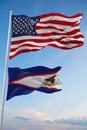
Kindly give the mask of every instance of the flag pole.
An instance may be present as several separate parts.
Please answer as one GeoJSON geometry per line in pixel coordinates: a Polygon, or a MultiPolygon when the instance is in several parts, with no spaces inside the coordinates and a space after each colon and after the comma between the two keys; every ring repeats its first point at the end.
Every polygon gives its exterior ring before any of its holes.
{"type": "Polygon", "coordinates": [[[2,96],[1,110],[1,114],[0,125],[0,130],[2,130],[3,122],[4,108],[5,99],[6,85],[6,78],[8,66],[8,59],[9,47],[10,39],[10,35],[11,21],[12,11],[10,11],[9,19],[8,32],[7,41],[6,54],[5,60],[4,73],[3,85],[2,96]]]}

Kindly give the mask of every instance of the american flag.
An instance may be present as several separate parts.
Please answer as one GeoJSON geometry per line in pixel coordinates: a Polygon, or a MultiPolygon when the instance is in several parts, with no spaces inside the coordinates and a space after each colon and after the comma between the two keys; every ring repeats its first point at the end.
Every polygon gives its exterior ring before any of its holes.
{"type": "Polygon", "coordinates": [[[66,16],[62,14],[56,13],[51,13],[47,14],[44,14],[40,16],[33,17],[29,17],[25,15],[12,15],[12,35],[10,53],[10,59],[13,58],[19,54],[27,52],[40,50],[47,46],[51,46],[53,47],[67,50],[70,49],[82,46],[84,42],[84,37],[82,33],[80,31],[80,21],[82,18],[82,14],[76,14],[72,16],[66,16]]]}

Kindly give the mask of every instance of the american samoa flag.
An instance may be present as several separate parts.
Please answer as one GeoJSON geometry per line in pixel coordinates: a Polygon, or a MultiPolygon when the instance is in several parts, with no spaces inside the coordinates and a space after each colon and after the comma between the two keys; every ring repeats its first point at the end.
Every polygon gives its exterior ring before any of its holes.
{"type": "Polygon", "coordinates": [[[66,16],[62,14],[56,13],[47,13],[49,14],[44,14],[39,16],[31,17],[24,15],[12,15],[12,35],[10,53],[10,59],[18,55],[19,54],[27,52],[40,50],[47,46],[49,46],[53,47],[67,50],[70,49],[82,46],[84,42],[84,37],[82,33],[80,31],[80,22],[82,18],[82,14],[76,14],[72,16],[66,16]]]}
{"type": "Polygon", "coordinates": [[[61,68],[60,66],[51,69],[43,66],[34,66],[36,67],[26,68],[28,69],[12,68],[8,68],[8,76],[9,80],[8,83],[7,100],[8,100],[15,96],[23,95],[28,94],[36,90],[41,92],[48,93],[52,93],[62,90],[62,84],[58,76],[59,72],[60,72],[61,68]]]}

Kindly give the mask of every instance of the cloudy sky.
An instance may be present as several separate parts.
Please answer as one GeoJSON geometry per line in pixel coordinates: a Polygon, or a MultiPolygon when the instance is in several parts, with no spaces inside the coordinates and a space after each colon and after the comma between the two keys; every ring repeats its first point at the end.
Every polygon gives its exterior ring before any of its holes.
{"type": "MultiPolygon", "coordinates": [[[[3,130],[49,130],[47,129],[54,130],[87,130],[87,59],[87,4],[87,0],[73,0],[20,0],[22,1],[14,0],[0,0],[0,58],[1,56],[0,65],[0,87],[1,85],[0,94],[0,114],[1,116],[2,108],[2,95],[3,85],[4,69],[6,53],[6,47],[7,41],[8,31],[9,15],[11,10],[13,15],[27,15],[31,17],[53,12],[58,13],[64,14],[65,15],[70,16],[74,15],[78,13],[82,13],[83,15],[80,25],[80,29],[81,31],[84,35],[84,45],[81,47],[74,49],[66,51],[63,50],[50,47],[47,47],[41,50],[36,52],[32,52],[19,55],[11,60],[8,61],[8,67],[15,67],[26,68],[39,65],[43,65],[52,68],[58,66],[62,66],[62,69],[59,76],[63,84],[63,88],[62,91],[55,93],[49,95],[44,93],[38,92],[37,91],[27,95],[23,96],[19,96],[15,97],[8,101],[5,100],[4,107],[3,130]]],[[[8,80],[7,79],[6,82],[6,91],[5,96],[7,92],[8,82],[8,80]]],[[[6,77],[8,78],[8,74],[6,77]]],[[[11,34],[10,37],[11,39],[11,34]]]]}

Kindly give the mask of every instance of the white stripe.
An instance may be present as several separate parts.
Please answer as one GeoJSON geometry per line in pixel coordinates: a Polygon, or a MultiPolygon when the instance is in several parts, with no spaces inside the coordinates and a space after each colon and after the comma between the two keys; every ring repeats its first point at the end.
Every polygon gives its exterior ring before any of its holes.
{"type": "Polygon", "coordinates": [[[50,38],[54,39],[64,37],[62,36],[58,36],[60,35],[56,36],[25,36],[15,37],[14,39],[14,37],[10,40],[13,41],[18,41],[23,40],[27,39],[26,40],[30,39],[34,40],[32,39],[43,39],[41,40],[46,39],[50,39],[50,38]]]}
{"type": "Polygon", "coordinates": [[[44,27],[42,26],[46,27],[50,26],[62,29],[64,29],[65,26],[63,24],[62,26],[57,24],[50,23],[46,24],[45,23],[43,24],[39,22],[38,22],[36,26],[39,26],[44,27]]]}
{"type": "MultiPolygon", "coordinates": [[[[73,29],[76,28],[80,28],[80,26],[78,25],[74,26],[70,25],[72,26],[68,25],[60,25],[56,24],[58,25],[54,24],[47,24],[37,23],[36,27],[37,25],[37,27],[40,26],[44,28],[42,29],[46,29],[44,27],[50,26],[53,27],[57,27],[55,28],[66,30],[64,29],[68,30],[69,28],[73,29]]],[[[37,29],[35,30],[40,30],[38,29],[37,29]]]]}
{"type": "Polygon", "coordinates": [[[67,18],[66,18],[62,16],[46,16],[45,18],[41,18],[40,21],[43,22],[51,20],[57,20],[70,22],[75,22],[79,20],[80,19],[82,19],[82,16],[78,16],[74,18],[69,18],[71,17],[67,18]]]}
{"type": "Polygon", "coordinates": [[[70,37],[72,38],[64,38],[60,41],[66,41],[67,42],[75,40],[76,41],[82,41],[83,43],[83,38],[76,38],[78,39],[74,38],[70,37]]]}
{"type": "Polygon", "coordinates": [[[46,28],[36,30],[37,34],[41,34],[46,33],[56,32],[61,34],[73,31],[76,29],[80,29],[79,26],[73,27],[69,27],[71,26],[64,28],[64,31],[62,31],[55,29],[44,29],[46,28]]]}
{"type": "Polygon", "coordinates": [[[36,30],[37,34],[49,33],[53,32],[60,33],[61,34],[65,32],[63,31],[62,31],[55,29],[48,29],[42,28],[44,29],[40,29],[36,30]]]}
{"type": "Polygon", "coordinates": [[[76,44],[72,43],[74,44],[68,43],[70,44],[65,45],[65,48],[69,49],[70,48],[75,47],[79,44],[74,43],[76,44]]]}
{"type": "Polygon", "coordinates": [[[27,40],[32,39],[30,40],[35,39],[43,39],[41,40],[46,39],[50,39],[50,38],[54,39],[64,37],[60,35],[56,35],[58,36],[23,36],[12,38],[11,42],[12,41],[16,41],[25,40],[26,39],[27,40]]]}
{"type": "MultiPolygon", "coordinates": [[[[43,83],[46,78],[49,78],[55,75],[56,74],[49,74],[51,75],[40,76],[36,76],[28,77],[21,79],[17,81],[14,81],[13,84],[21,84],[27,86],[33,87],[36,88],[40,88],[38,87],[43,86],[43,83]]],[[[56,86],[51,86],[52,88],[58,87],[58,85],[63,84],[59,81],[61,80],[56,78],[55,80],[56,86]]],[[[50,86],[49,86],[49,87],[50,87],[50,86]]]]}

